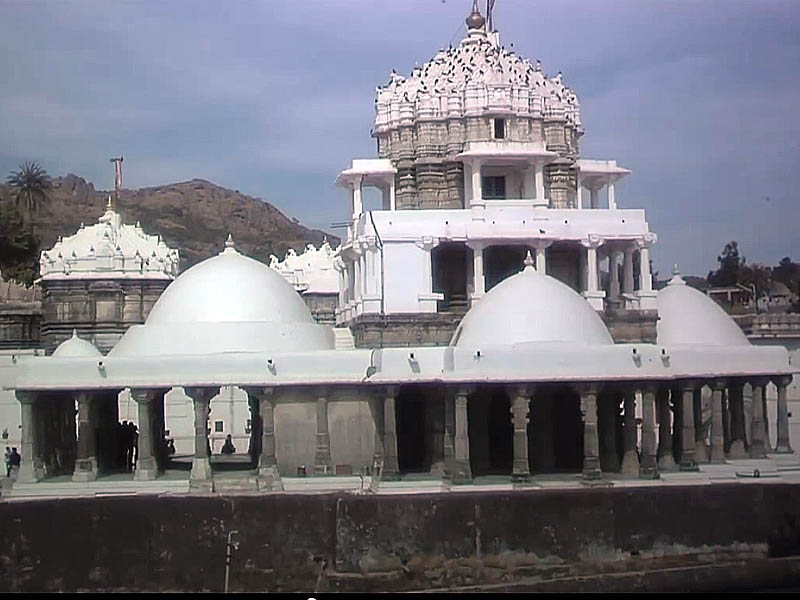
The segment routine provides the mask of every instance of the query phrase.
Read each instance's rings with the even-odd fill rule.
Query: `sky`
[[[372,138],[375,87],[386,83],[392,68],[405,74],[463,36],[472,0],[190,0],[184,1],[0,0],[0,174],[8,173],[26,159],[40,162],[52,176],[76,172],[102,189],[113,188],[112,156],[124,155],[124,187],[137,188],[200,178],[267,200],[305,225],[340,233],[330,225],[347,219],[345,193],[335,187],[335,176],[355,158],[374,158],[377,149]],[[677,262],[682,273],[706,275],[727,241],[736,240],[748,263],[776,264],[785,255],[800,261],[800,118],[800,0],[496,0],[494,20],[503,44],[531,60],[541,59],[545,73],[563,72],[564,80],[578,94],[585,133],[580,142],[584,158],[614,159],[634,172],[616,186],[619,207],[644,209],[658,241],[651,254],[662,280]]]

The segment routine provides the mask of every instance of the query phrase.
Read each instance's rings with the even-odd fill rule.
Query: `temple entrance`
[[[506,278],[521,271],[524,265],[524,260],[529,249],[527,246],[517,245],[504,245],[502,246],[491,246],[485,249],[484,254],[484,258],[485,288],[487,292],[500,282]]]
[[[468,424],[470,444],[470,461],[473,476],[496,474],[508,475],[512,472],[513,454],[513,426],[510,413],[510,400],[503,390],[487,390],[473,394],[468,400]]]
[[[465,243],[443,243],[433,249],[431,253],[432,267],[432,291],[444,294],[444,299],[438,302],[437,312],[465,312],[467,308],[467,271],[471,255]]]
[[[554,452],[554,469],[559,472],[580,472],[583,467],[583,440],[584,430],[580,407],[580,397],[578,393],[566,386],[560,386],[553,389],[552,393],[553,403],[552,412],[555,435],[553,440]]]
[[[398,465],[400,473],[423,472],[430,470],[430,446],[428,437],[426,433],[426,398],[422,389],[416,386],[402,386],[396,399],[396,422],[398,457]]]

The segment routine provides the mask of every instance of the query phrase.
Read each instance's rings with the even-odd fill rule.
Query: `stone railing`
[[[731,315],[748,337],[800,337],[800,313],[769,313],[763,314]]]

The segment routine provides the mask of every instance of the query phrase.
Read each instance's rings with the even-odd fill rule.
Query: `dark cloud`
[[[392,67],[404,73],[461,37],[470,0],[249,2],[6,2],[0,5],[0,141],[0,168],[4,173],[26,158],[40,160],[52,174],[76,172],[107,188],[114,182],[106,158],[122,152],[126,157],[126,184],[135,187],[201,177],[272,201],[288,214],[318,228],[346,218],[345,201],[332,182],[353,157],[371,157],[375,151],[372,129],[374,87],[385,82]],[[798,187],[800,79],[800,2],[754,2],[499,0],[495,20],[504,42],[531,59],[541,58],[547,72],[564,71],[566,82],[578,91],[586,133],[581,143],[585,157],[613,158],[634,171],[617,192],[622,207],[644,209],[660,240],[653,254],[658,268],[664,274],[677,261],[685,272],[705,273],[726,241],[736,238],[749,261],[775,262],[786,254],[800,259],[800,214],[793,196]]]

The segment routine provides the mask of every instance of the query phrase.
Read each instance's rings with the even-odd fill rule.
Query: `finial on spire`
[[[673,266],[672,277],[668,283],[668,285],[686,285],[685,280],[681,277],[679,269],[677,263]]]
[[[478,0],[474,0],[472,10],[470,14],[466,19],[466,23],[468,30],[477,29],[482,29],[486,22],[484,18],[481,14],[478,7]]]
[[[72,337],[75,338],[77,338],[78,337],[77,330],[78,329],[74,328],[72,333]]]
[[[528,268],[533,269],[535,263],[530,250],[528,250],[526,256],[524,260],[525,270],[530,269]]]
[[[107,205],[106,207],[107,211],[113,211],[114,209],[114,205],[113,198],[112,194],[109,194],[107,198]]]
[[[231,234],[229,233],[224,245],[225,245],[223,252],[224,253],[236,252],[235,245]]]
[[[678,276],[680,275],[680,271],[677,263],[675,263],[673,267],[672,275],[674,276]]]

